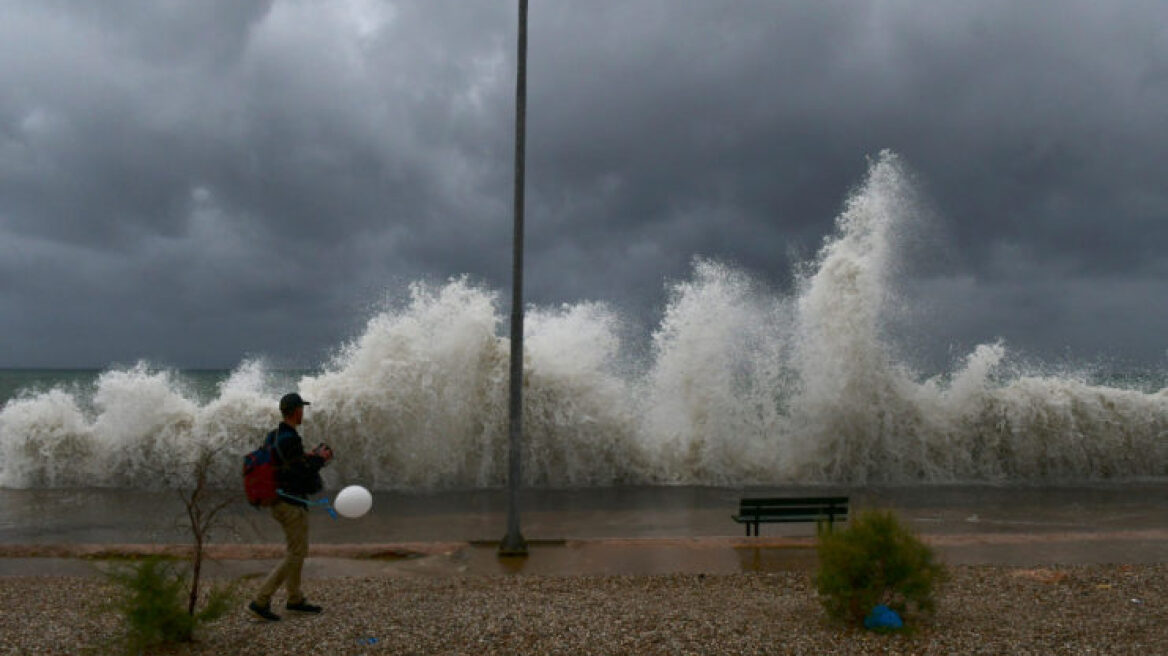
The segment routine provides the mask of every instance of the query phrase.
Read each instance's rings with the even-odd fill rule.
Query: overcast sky
[[[527,299],[542,306],[598,299],[651,329],[665,302],[667,281],[687,278],[695,255],[727,262],[780,291],[790,289],[793,262],[814,256],[871,157],[886,147],[895,151],[915,174],[932,213],[898,284],[924,318],[912,338],[922,351],[957,354],[991,339],[1040,358],[1115,358],[1163,369],[1168,357],[1168,4],[1160,1],[1027,1],[531,0],[528,76]],[[509,299],[516,2],[498,0],[277,0],[0,0],[0,366],[103,366],[145,359],[166,366],[232,367],[248,356],[265,355],[277,366],[312,366],[359,331],[375,308],[409,282],[466,274]]]

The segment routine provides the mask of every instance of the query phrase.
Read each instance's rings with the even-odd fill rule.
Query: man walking
[[[303,421],[304,407],[311,404],[294,392],[281,397],[279,405],[283,420],[270,436],[275,449],[281,495],[271,509],[271,513],[283,530],[286,544],[286,556],[264,581],[256,595],[248,606],[248,611],[257,618],[269,621],[277,621],[281,617],[271,610],[271,598],[282,584],[287,592],[285,608],[289,611],[318,614],[322,611],[321,607],[308,603],[301,589],[301,574],[303,563],[308,551],[308,510],[305,498],[320,491],[323,486],[319,472],[333,457],[330,447],[322,443],[310,452],[305,452],[297,428]]]

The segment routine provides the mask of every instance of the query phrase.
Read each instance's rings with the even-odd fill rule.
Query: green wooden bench
[[[815,522],[820,529],[825,524],[830,531],[835,521],[845,521],[847,517],[848,497],[790,497],[786,498],[743,498],[740,502],[738,514],[732,516],[732,520],[746,525],[746,536],[752,536],[758,536],[760,523],[801,522]]]

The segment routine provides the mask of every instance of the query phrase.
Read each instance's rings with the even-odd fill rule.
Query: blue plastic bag
[[[335,510],[327,498],[323,498],[318,500],[312,500],[298,497],[287,494],[281,490],[277,490],[278,495],[304,504],[307,506],[316,505],[322,505],[328,514],[332,519],[337,520],[338,516]]]
[[[865,628],[870,629],[877,629],[881,628],[892,629],[898,629],[903,628],[903,621],[897,612],[885,605],[881,604],[876,606],[869,615],[865,618],[864,623]]]

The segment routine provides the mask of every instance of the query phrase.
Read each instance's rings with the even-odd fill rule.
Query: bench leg
[[[826,531],[829,535],[833,532],[834,524],[834,515],[829,513],[826,517],[826,524],[821,520],[817,521],[817,532],[822,533],[825,525],[826,525]]]

